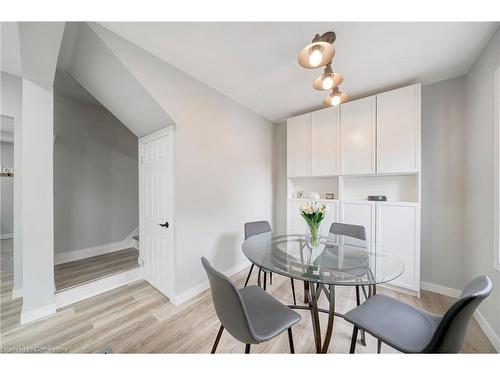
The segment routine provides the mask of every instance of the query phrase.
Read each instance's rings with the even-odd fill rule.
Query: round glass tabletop
[[[309,246],[306,235],[285,235],[273,237],[272,231],[253,236],[243,242],[243,252],[250,261],[263,269],[295,279],[317,283],[335,285],[368,285],[388,282],[400,276],[404,269],[403,261],[395,255],[383,250],[378,245],[370,244],[351,237],[331,234],[327,237],[321,237],[319,246],[313,249]]]

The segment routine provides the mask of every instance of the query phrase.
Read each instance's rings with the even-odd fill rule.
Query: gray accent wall
[[[464,136],[466,116],[465,105],[465,77],[459,77],[422,87],[422,151],[421,210],[421,281],[461,290],[463,286],[464,258],[464,215],[465,211],[464,186],[465,141]]]
[[[478,275],[485,274],[491,277],[494,287],[492,295],[480,305],[479,310],[492,328],[496,333],[498,342],[500,342],[500,272],[494,268],[494,252],[496,248],[494,242],[494,231],[499,229],[494,227],[494,153],[499,151],[494,148],[495,112],[495,94],[495,71],[500,68],[500,31],[497,31],[493,36],[466,76],[466,96],[467,120],[465,130],[465,147],[466,151],[465,170],[465,240],[464,263],[464,282]]]
[[[124,240],[138,225],[138,138],[104,107],[89,105],[79,101],[60,96],[56,93],[54,100],[54,133],[56,137],[54,147],[54,205],[55,227],[55,253],[60,253],[104,245]]]

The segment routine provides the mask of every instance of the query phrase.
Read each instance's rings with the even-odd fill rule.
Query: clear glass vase
[[[310,232],[306,237],[306,241],[309,248],[313,249],[319,247],[319,242],[320,238],[319,233],[319,224],[316,224],[308,223],[309,228]]]

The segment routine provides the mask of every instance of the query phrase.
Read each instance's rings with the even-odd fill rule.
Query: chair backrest
[[[333,234],[340,235],[344,235],[358,239],[362,240],[366,240],[365,226],[340,223],[332,223],[329,232]]]
[[[471,281],[466,287],[458,300],[447,311],[440,322],[430,342],[427,346],[424,351],[434,353],[458,353],[462,347],[468,325],[473,313],[481,302],[489,296],[492,290],[492,283],[489,277],[485,276],[480,276]]]
[[[250,327],[247,313],[238,290],[226,276],[214,269],[206,258],[202,257],[201,262],[207,273],[211,289],[213,301],[217,316],[224,327],[234,338],[244,343],[255,343],[253,329]]]
[[[249,222],[244,224],[245,238],[245,240],[252,236],[272,231],[270,224],[266,221],[257,221],[255,222]]]

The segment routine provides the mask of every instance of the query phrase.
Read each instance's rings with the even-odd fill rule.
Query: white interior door
[[[143,269],[143,276],[146,281],[168,297],[172,297],[174,276],[173,235],[173,205],[172,201],[173,171],[173,131],[170,127],[140,139],[140,165],[141,169],[140,188],[140,215],[141,219],[140,226],[140,236],[139,240],[140,246],[141,262]]]

